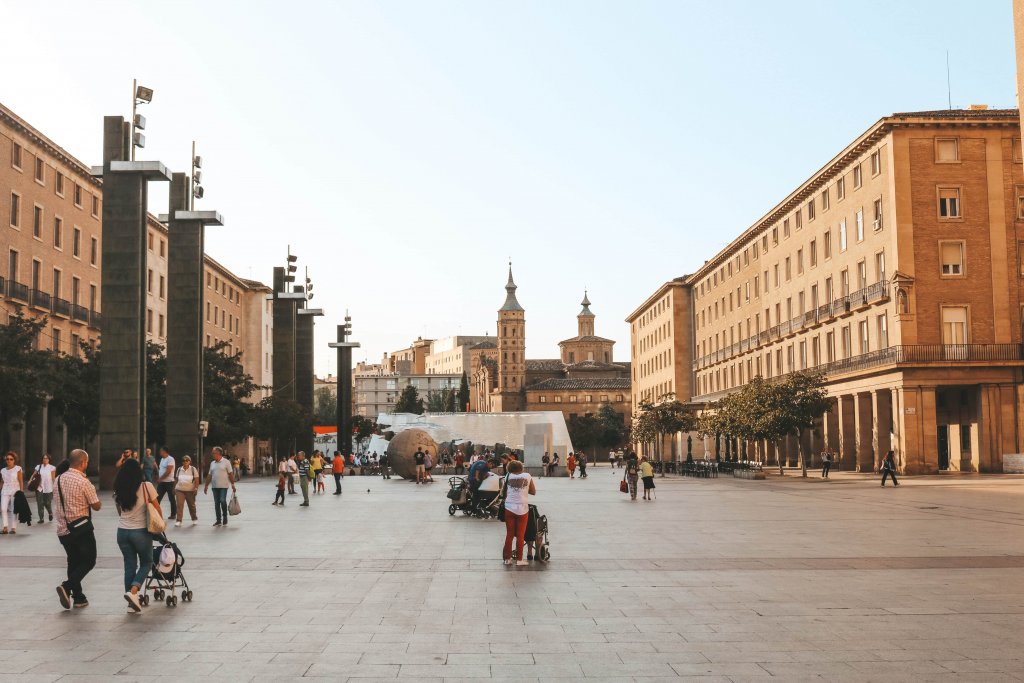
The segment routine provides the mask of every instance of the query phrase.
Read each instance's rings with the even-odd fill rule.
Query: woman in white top
[[[524,555],[524,547],[529,508],[528,496],[537,494],[535,484],[530,474],[523,471],[523,464],[517,460],[511,460],[507,466],[508,470],[504,483],[505,495],[504,505],[505,509],[506,537],[503,549],[503,560],[506,565],[512,565],[512,541],[516,540],[516,551],[517,565],[528,565],[527,559]]]
[[[50,462],[50,458],[48,454],[42,455],[42,463],[36,466],[34,476],[38,475],[39,481],[39,485],[35,492],[39,522],[44,523],[44,508],[47,513],[49,521],[53,522],[52,505],[52,501],[54,485],[54,481],[56,477],[56,468]]]
[[[5,466],[0,472],[2,479],[2,488],[0,488],[0,512],[2,512],[2,534],[15,534],[18,520],[13,510],[14,493],[23,490],[23,470],[18,464],[18,455],[10,450],[5,457]]]
[[[124,562],[124,596],[129,605],[129,611],[141,612],[141,604],[138,594],[152,562],[152,535],[148,532],[147,506],[151,506],[148,513],[163,517],[154,486],[145,480],[142,468],[138,461],[130,459],[125,461],[118,471],[114,481],[114,497],[119,516],[117,540]]]
[[[190,456],[186,455],[182,459],[182,463],[176,472],[174,476],[176,505],[176,519],[175,526],[181,526],[185,503],[187,503],[192,523],[197,524],[196,499],[199,480],[198,470],[192,464]]]

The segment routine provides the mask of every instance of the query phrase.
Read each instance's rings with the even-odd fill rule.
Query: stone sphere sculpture
[[[418,447],[430,455],[437,464],[438,448],[436,443],[427,432],[421,429],[412,428],[404,430],[398,433],[389,441],[387,451],[391,471],[405,479],[415,479],[415,469],[414,454]]]

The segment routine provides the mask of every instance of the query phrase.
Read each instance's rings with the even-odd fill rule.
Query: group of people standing
[[[576,471],[579,470],[580,475],[580,479],[587,478],[588,457],[584,451],[570,452],[565,463],[566,472],[571,479],[576,478]],[[545,452],[541,459],[542,465],[541,472],[541,476],[553,477],[557,471],[559,466],[559,454],[555,451],[552,456]]]

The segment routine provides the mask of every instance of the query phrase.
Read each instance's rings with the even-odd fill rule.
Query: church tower
[[[514,282],[510,262],[506,293],[506,300],[498,312],[497,330],[498,344],[498,380],[495,399],[493,403],[495,412],[525,411],[525,394],[524,390],[526,374],[525,349],[525,311],[517,300],[515,292],[517,287]]]
[[[595,335],[595,317],[588,307],[591,305],[586,290],[582,303],[583,308],[577,317],[578,323],[578,336],[582,337]]]

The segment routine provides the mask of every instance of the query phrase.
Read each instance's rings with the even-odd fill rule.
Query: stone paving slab
[[[187,557],[185,569],[196,602],[150,606],[141,615],[125,614],[112,505],[97,515],[100,562],[86,581],[90,608],[63,612],[53,594],[65,561],[51,528],[41,524],[0,539],[0,631],[0,681],[187,680],[214,677],[219,681],[383,680],[652,681],[683,677],[711,681],[816,680],[1024,680],[1024,479],[1013,477],[907,477],[899,489],[880,488],[874,478],[835,472],[831,481],[772,476],[766,481],[658,478],[658,500],[633,502],[616,491],[621,472],[595,466],[588,480],[540,479],[536,503],[551,521],[552,563],[509,569],[500,564],[501,524],[448,515],[444,484],[417,486],[398,480],[346,478],[344,496],[315,496],[311,507],[271,507],[272,481],[247,481],[238,488],[244,511],[225,529],[210,528],[210,500],[200,503],[201,524],[169,530]]]

